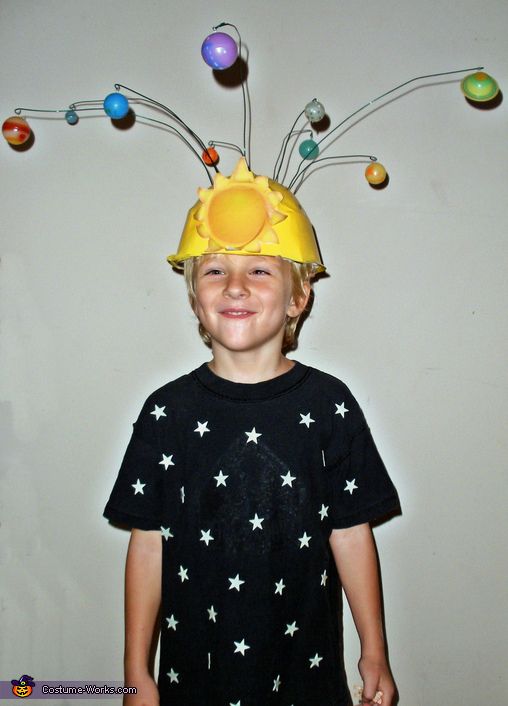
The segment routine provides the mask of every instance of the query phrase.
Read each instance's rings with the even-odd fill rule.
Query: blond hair
[[[290,260],[287,260],[291,267],[292,298],[296,301],[306,297],[307,293],[305,285],[310,282],[316,271],[316,266],[312,263],[301,263]],[[195,286],[197,266],[202,258],[207,256],[203,255],[190,258],[184,261],[184,275],[188,293],[189,301],[194,312],[195,312],[196,294]],[[302,313],[294,317],[286,316],[282,348],[283,351],[288,351],[296,348],[297,342],[297,329],[301,316],[305,313],[305,309]],[[211,346],[211,336],[199,321],[198,331],[206,345]]]

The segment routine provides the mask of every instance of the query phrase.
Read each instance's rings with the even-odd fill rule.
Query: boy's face
[[[216,353],[221,349],[232,352],[265,351],[270,347],[280,356],[286,316],[296,316],[303,311],[306,301],[294,303],[292,295],[291,267],[289,262],[275,256],[205,255],[197,266],[195,285],[196,298],[195,312],[204,328],[211,336],[212,350]]]

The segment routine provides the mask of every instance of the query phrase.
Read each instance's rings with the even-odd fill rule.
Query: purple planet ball
[[[235,62],[238,56],[238,48],[236,42],[230,35],[220,32],[215,32],[204,39],[201,49],[201,53],[204,60],[212,69],[223,70],[232,66]]]

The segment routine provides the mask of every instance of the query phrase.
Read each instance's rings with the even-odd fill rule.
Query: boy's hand
[[[160,702],[159,694],[157,686],[155,682],[148,673],[146,676],[140,677],[126,681],[126,686],[131,686],[137,688],[137,694],[127,695],[123,696],[123,706],[159,706]]]
[[[384,657],[379,660],[366,656],[360,659],[358,666],[364,685],[361,703],[371,705],[379,704],[381,706],[392,706],[395,693],[395,686],[387,664]]]

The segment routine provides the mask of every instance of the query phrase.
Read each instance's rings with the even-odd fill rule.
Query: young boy
[[[125,698],[125,706],[345,706],[351,702],[342,666],[338,611],[340,585],[345,591],[361,641],[360,672],[364,681],[363,702],[393,706],[394,687],[385,656],[376,555],[369,522],[398,508],[398,497],[375,447],[360,408],[345,385],[333,377],[286,358],[283,354],[294,342],[296,325],[309,300],[311,274],[323,269],[310,221],[290,192],[278,184],[253,175],[242,158],[229,180],[219,174],[212,189],[200,190],[200,201],[190,211],[177,254],[167,259],[175,266],[184,266],[191,304],[199,322],[201,335],[212,349],[212,361],[152,393],[141,412],[104,515],[132,528],[126,567],[126,605],[125,684],[138,687],[138,695]],[[160,610],[161,643],[158,688],[148,673],[149,652]]]

